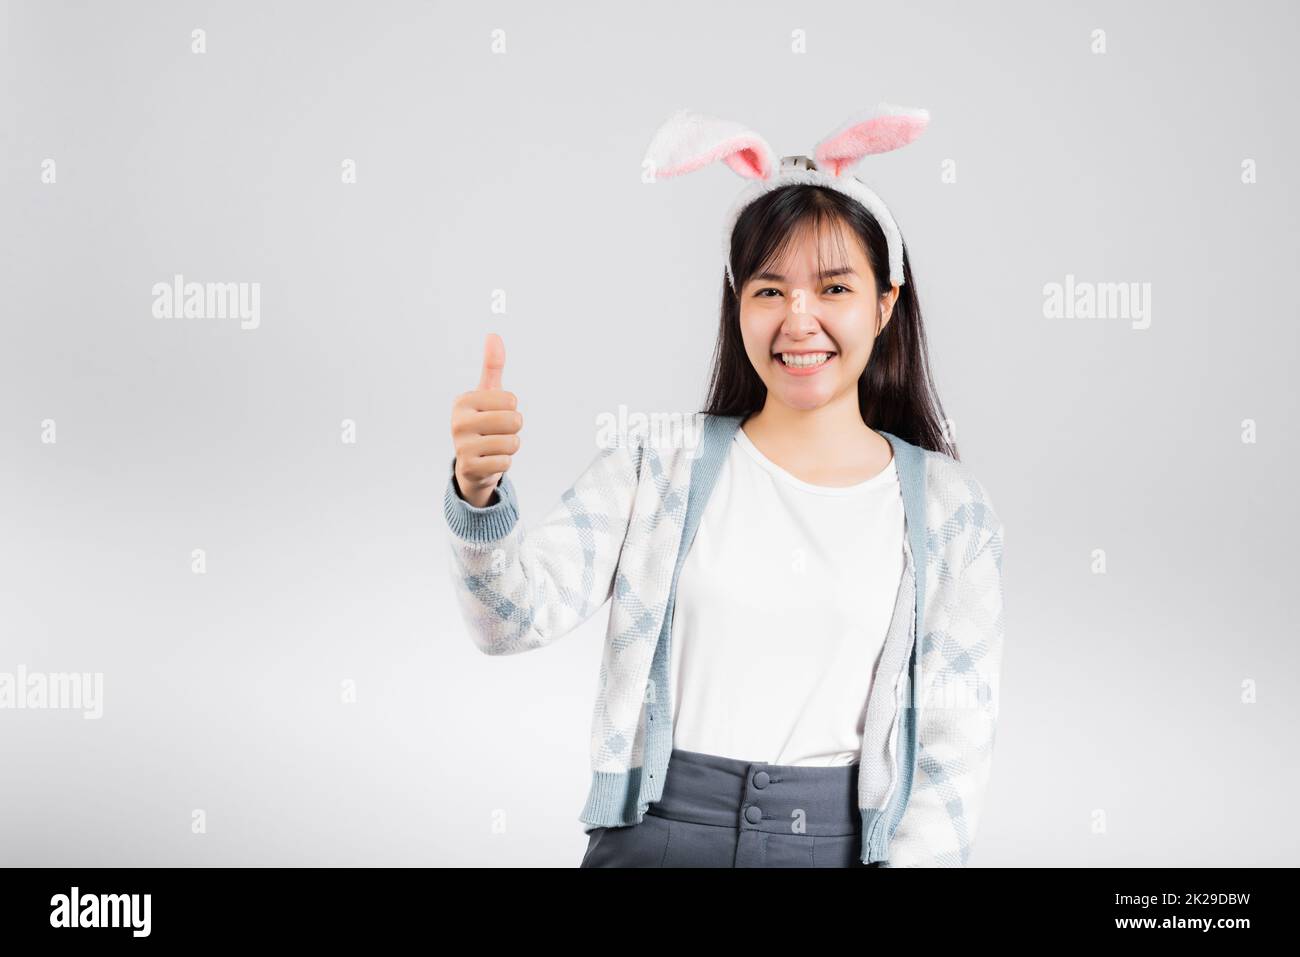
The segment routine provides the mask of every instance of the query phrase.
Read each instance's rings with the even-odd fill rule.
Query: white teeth
[[[796,367],[808,367],[820,365],[827,361],[831,355],[830,353],[811,353],[798,355],[790,354],[780,354],[781,359],[785,365]]]

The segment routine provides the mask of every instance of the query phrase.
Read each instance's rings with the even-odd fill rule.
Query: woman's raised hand
[[[522,415],[517,410],[517,396],[501,388],[501,379],[505,361],[505,347],[500,335],[488,332],[480,381],[477,389],[460,394],[452,405],[451,430],[455,451],[455,477],[462,499],[477,507],[487,507],[502,475],[508,470],[520,444],[519,432],[522,426]]]

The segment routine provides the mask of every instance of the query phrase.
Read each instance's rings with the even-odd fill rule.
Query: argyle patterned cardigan
[[[591,732],[592,783],[580,820],[585,829],[636,824],[662,792],[672,741],[669,671],[672,612],[679,572],[741,417],[684,413],[684,426],[674,441],[632,429],[618,444],[603,448],[540,523],[526,530],[509,472],[502,476],[490,505],[475,508],[457,493],[453,458],[444,497],[454,589],[472,641],[488,655],[513,654],[547,646],[611,602]],[[858,798],[862,821],[862,862],[877,866],[964,866],[969,862],[990,776],[998,707],[997,688],[1003,644],[1002,527],[984,488],[965,464],[882,431],[893,447],[905,512],[904,569],[892,618],[866,703]]]

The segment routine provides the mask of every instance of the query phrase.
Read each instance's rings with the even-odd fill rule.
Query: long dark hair
[[[945,417],[930,374],[927,345],[915,283],[904,243],[904,278],[890,320],[876,340],[858,384],[859,407],[864,422],[871,428],[890,432],[920,447],[959,457],[942,424]],[[806,229],[818,236],[823,222],[846,227],[862,241],[879,290],[888,290],[888,243],[878,221],[863,205],[838,191],[810,184],[794,184],[769,191],[744,209],[733,231],[729,256],[737,290],[741,290],[750,277],[781,257],[793,239]],[[724,276],[720,323],[705,413],[722,416],[748,416],[762,410],[767,390],[745,351],[740,328],[740,303]],[[842,242],[839,229],[832,233]]]

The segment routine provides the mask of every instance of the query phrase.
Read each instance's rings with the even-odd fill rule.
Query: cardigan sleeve
[[[452,585],[471,637],[480,651],[490,655],[514,654],[545,646],[583,623],[610,599],[621,547],[628,531],[639,480],[641,448],[637,441],[601,449],[537,526],[526,529],[510,473],[504,473],[489,504],[479,508],[462,499],[455,478],[455,462],[452,458],[444,495],[443,512],[450,535]]]
[[[959,574],[944,601],[943,613],[927,634],[934,648],[923,661],[922,680],[926,687],[919,718],[917,768],[910,799],[892,839],[887,867],[965,867],[972,852],[990,778],[998,708],[998,690],[1004,633],[1002,566],[1003,524],[994,518],[991,529]],[[925,677],[926,665],[933,677]]]

